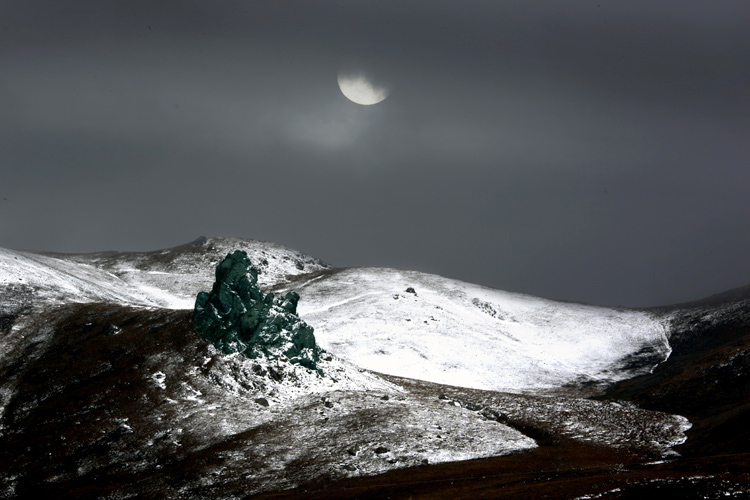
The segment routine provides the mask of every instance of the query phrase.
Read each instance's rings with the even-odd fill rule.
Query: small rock
[[[283,374],[279,371],[269,366],[268,369],[268,374],[270,378],[278,382],[280,382],[283,378]]]
[[[334,404],[333,402],[329,401],[325,401],[324,404],[325,407],[328,408],[333,408]]]
[[[107,328],[105,335],[110,336],[116,335],[120,333],[121,333],[122,329],[117,326],[113,324],[110,324]]]
[[[415,289],[412,287],[408,287],[406,290],[407,293],[411,293],[415,295],[417,295]]]
[[[358,450],[354,448],[351,448],[347,449],[347,454],[349,454],[351,456],[356,456]]]
[[[357,470],[356,466],[355,466],[351,464],[346,464],[342,466],[342,468],[348,471],[352,471],[353,472]]]
[[[472,411],[478,411],[482,409],[483,408],[482,405],[481,405],[474,403],[467,403],[465,407],[469,410]]]
[[[254,400],[254,401],[261,406],[268,407],[269,407],[269,403],[267,399],[265,398],[258,398]]]
[[[425,458],[426,459],[422,459],[421,464],[423,465],[427,465],[429,464],[429,460]]]
[[[480,415],[489,420],[493,420],[497,419],[498,415],[495,411],[488,408],[487,408],[480,412]]]
[[[438,399],[442,400],[446,400],[449,399],[445,395],[441,393],[438,397]]]
[[[390,399],[388,395],[385,395],[380,398],[380,399],[384,401],[388,401]]]
[[[480,412],[480,415],[486,418],[484,419],[497,421],[502,423],[507,420],[507,416],[505,414],[501,413],[489,408],[486,408]]]
[[[388,448],[381,446],[379,446],[373,451],[377,454],[382,454],[386,453],[390,451]]]

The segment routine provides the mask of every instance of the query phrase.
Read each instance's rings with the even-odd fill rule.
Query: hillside
[[[342,269],[273,243],[227,238],[201,238],[190,244],[153,252],[111,252],[77,255],[0,251],[0,498],[238,498],[258,495],[297,498],[473,498],[629,498],[669,491],[684,498],[740,497],[750,491],[746,462],[747,369],[749,301],[746,292],[729,293],[700,303],[648,310],[615,309],[552,301],[411,271],[369,268]],[[229,251],[244,249],[260,270],[259,283],[270,292],[299,291],[299,315],[315,328],[316,341],[325,349],[317,373],[284,361],[223,354],[194,333],[191,316],[195,293],[211,288],[215,266]]]
[[[688,416],[694,426],[685,445],[680,448],[681,453],[704,455],[718,453],[750,453],[750,435],[746,423],[750,417],[750,288],[746,287],[710,297],[704,300],[659,309],[668,316],[672,355],[649,374],[618,382],[607,391],[606,397],[630,400],[643,407]]]
[[[317,338],[324,348],[363,367],[385,373],[476,388],[518,391],[547,388],[551,389],[570,384],[601,385],[648,372],[670,355],[664,316],[651,312],[598,307],[560,302],[500,291],[424,273],[378,268],[336,269],[316,259],[272,243],[225,238],[200,239],[190,244],[156,252],[126,253],[111,252],[76,255],[0,251],[0,280],[4,287],[5,301],[33,303],[39,307],[75,302],[106,302],[126,305],[192,309],[197,292],[210,288],[216,263],[233,249],[244,249],[260,272],[259,284],[279,293],[293,288],[304,297],[299,306],[301,318],[315,326]]]

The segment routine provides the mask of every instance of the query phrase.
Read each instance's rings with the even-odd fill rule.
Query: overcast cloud
[[[748,2],[556,1],[277,1],[87,2],[3,1],[0,5],[0,247],[54,251],[149,250],[182,244],[200,235],[245,237],[279,242],[339,266],[385,266],[421,270],[502,289],[554,298],[612,305],[655,305],[693,299],[750,283],[750,172],[750,47]],[[366,108],[348,101],[336,86],[339,69],[361,66],[394,88],[388,100]]]

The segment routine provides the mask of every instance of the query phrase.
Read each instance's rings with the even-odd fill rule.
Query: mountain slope
[[[615,403],[508,394],[468,392],[430,384],[383,378],[330,355],[318,364],[327,376],[281,361],[254,360],[220,353],[191,330],[190,312],[104,304],[72,304],[19,319],[11,331],[0,336],[0,455],[0,498],[234,498],[311,483],[378,473],[400,468],[518,453],[541,446],[558,446],[557,440],[612,450],[613,455],[648,461],[670,453],[669,449],[683,441],[688,422],[681,417],[626,407]]]
[[[668,318],[673,351],[669,359],[649,374],[622,381],[609,389],[606,398],[628,399],[646,408],[687,415],[694,424],[687,443],[680,448],[681,452],[694,455],[718,453],[750,453],[750,432],[746,424],[750,416],[750,287],[745,287],[694,302],[660,309]]]
[[[220,260],[233,250],[240,248],[246,251],[260,272],[259,283],[266,287],[292,276],[331,267],[317,259],[273,243],[233,238],[200,238],[191,243],[168,249],[149,252],[106,252],[87,254],[32,253],[0,249],[0,280],[5,300],[11,300],[8,286],[13,285],[17,295],[24,293],[28,300],[41,306],[74,302],[110,302],[123,304],[180,309],[191,309],[200,290],[210,289],[213,279],[213,270]]]
[[[322,272],[312,276],[302,276],[291,285],[305,298],[299,305],[300,317],[316,327],[316,334],[323,347],[366,368],[389,374],[466,387],[513,391],[557,387],[569,384],[592,383],[603,384],[647,372],[668,357],[670,351],[665,324],[658,315],[641,311],[623,310],[554,301],[500,291],[428,274],[390,269],[357,268]]]
[[[468,387],[514,391],[560,387],[569,384],[604,384],[648,372],[669,356],[670,348],[664,318],[654,313],[565,303],[504,292],[424,273],[374,268],[336,269],[316,259],[275,244],[250,240],[223,238],[199,239],[191,244],[155,252],[127,253],[110,252],[80,255],[42,254],[0,251],[0,278],[5,283],[18,283],[39,304],[59,304],[72,300],[80,302],[105,302],[154,307],[192,309],[197,292],[211,288],[214,267],[229,251],[244,249],[260,271],[259,284],[277,292],[295,289],[303,296],[298,308],[302,319],[314,326],[319,343],[325,348],[365,368],[396,375]]]
[[[425,497],[459,498],[447,473],[462,478],[467,498],[496,498],[511,491],[528,498],[627,498],[623,491],[656,491],[671,483],[684,492],[696,485],[695,470],[716,470],[713,458],[678,466],[673,448],[688,450],[717,453],[731,448],[727,429],[741,437],[746,414],[747,302],[720,300],[691,307],[640,311],[571,304],[504,292],[427,274],[389,269],[338,269],[282,246],[249,240],[214,238],[156,252],[61,255],[0,250],[0,498],[235,498],[299,487],[291,496],[307,497],[306,489],[316,484],[319,497],[388,497],[391,486],[363,479],[363,483],[331,483],[390,471],[400,493],[412,495],[414,477],[424,478]],[[232,250],[245,250],[261,269],[259,282],[274,293],[294,289],[301,294],[298,310],[328,353],[320,361],[324,376],[289,363],[222,354],[194,333],[190,317],[195,294],[212,286],[215,264]],[[701,483],[701,499],[750,491],[741,457],[733,459],[731,475],[716,473]],[[588,386],[618,382],[610,395],[599,400],[584,399]],[[662,410],[688,413],[697,425]],[[328,495],[324,490],[331,484],[344,489]],[[716,447],[708,449],[706,440],[718,438]],[[376,485],[365,493],[355,484]]]

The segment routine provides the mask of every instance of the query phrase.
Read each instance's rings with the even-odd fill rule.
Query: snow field
[[[299,315],[315,328],[316,338],[323,348],[364,368],[384,373],[466,387],[513,391],[523,391],[558,387],[575,382],[610,382],[635,375],[623,368],[624,360],[645,350],[655,357],[643,369],[648,371],[670,354],[665,321],[642,312],[557,302],[493,289],[418,272],[372,268],[333,270],[319,274],[330,267],[311,257],[271,243],[236,239],[212,238],[195,247],[187,246],[157,252],[68,255],[52,256],[0,250],[0,284],[20,286],[33,291],[36,304],[58,304],[66,302],[108,302],[149,307],[192,309],[197,292],[212,287],[214,267],[225,254],[238,248],[247,251],[253,263],[260,268],[259,282],[265,287],[280,291],[288,287],[300,292]]]
[[[316,338],[324,348],[363,367],[379,372],[440,383],[476,388],[513,391],[556,387],[577,381],[612,381],[627,375],[616,370],[619,362],[647,346],[667,357],[669,349],[664,323],[646,313],[559,302],[494,290],[437,276],[408,271],[366,268],[345,270],[305,284],[297,289],[302,297],[298,309],[301,317],[316,328]],[[412,287],[416,293],[405,292]]]

